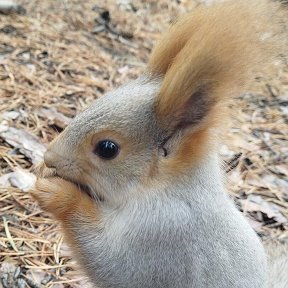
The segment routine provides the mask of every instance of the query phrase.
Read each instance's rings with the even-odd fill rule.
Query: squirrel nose
[[[45,153],[44,155],[44,159],[45,165],[49,168],[56,168],[57,165],[56,165],[58,158],[56,153],[48,149]]]

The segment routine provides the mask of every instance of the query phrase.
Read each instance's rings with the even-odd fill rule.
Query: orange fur
[[[273,15],[267,14],[267,10],[272,13],[270,5],[265,0],[249,4],[245,1],[232,1],[224,5],[218,4],[211,7],[199,7],[176,23],[161,40],[155,48],[150,59],[149,67],[153,74],[165,74],[163,84],[158,99],[157,111],[160,119],[171,115],[171,111],[181,110],[193,93],[200,88],[207,89],[207,93],[217,101],[230,97],[231,90],[239,89],[246,82],[250,75],[251,69],[255,69],[262,60],[267,61],[266,58],[273,47],[269,41],[260,41],[261,33],[270,32],[273,27],[267,27],[267,23]]]
[[[79,189],[76,185],[72,183],[57,177],[51,177],[47,178],[41,178],[37,180],[35,187],[31,192],[32,196],[37,200],[42,209],[53,214],[57,220],[59,220],[63,223],[69,223],[71,220],[73,223],[73,218],[81,218],[83,222],[92,222],[98,219],[99,215],[95,204],[91,198],[84,192]]]
[[[211,137],[209,130],[200,130],[196,132],[189,134],[181,139],[179,146],[175,153],[176,154],[171,156],[166,159],[162,160],[161,165],[161,170],[164,175],[172,176],[177,177],[182,174],[185,173],[191,164],[196,165],[200,159],[203,159],[203,155],[209,151],[217,149],[217,146],[213,146],[216,144]]]
[[[73,247],[78,259],[81,261],[81,255],[78,250],[78,245],[75,239],[75,231],[73,231],[73,225],[76,223],[84,225],[88,228],[93,226],[99,221],[100,217],[95,202],[84,192],[79,190],[77,186],[72,183],[57,177],[51,177],[53,170],[45,167],[45,164],[40,163],[38,173],[41,173],[41,177],[49,177],[47,178],[38,178],[34,188],[30,192],[37,201],[41,208],[47,212],[51,213],[62,224],[62,228],[66,241]]]
[[[207,154],[207,151],[218,151],[218,142],[217,140],[223,128],[221,124],[216,129],[213,125],[212,119],[219,114],[217,109],[213,109],[216,115],[212,117],[205,119],[203,125],[194,131],[192,130],[185,132],[179,143],[175,152],[169,157],[162,159],[160,163],[161,168],[159,170],[165,175],[177,177],[189,170],[190,165],[196,166],[200,160],[204,160],[206,158],[202,156]]]
[[[81,191],[77,186],[70,182],[56,177],[55,169],[47,168],[44,162],[40,162],[37,166],[34,167],[33,171],[38,177],[35,187],[30,192],[34,199],[35,198],[42,209],[54,215],[54,216],[62,225],[62,230],[64,233],[66,241],[72,246],[78,255],[78,259],[81,259],[80,254],[78,251],[78,246],[75,240],[73,231],[71,225],[77,220],[89,227],[89,225],[93,226],[95,222],[97,223],[100,217],[94,202],[86,193]]]
[[[193,61],[197,56],[201,56],[200,61],[194,63],[193,69],[196,71],[205,67],[208,62],[215,64],[217,59],[213,59],[214,53],[218,54],[220,52],[219,56],[226,57],[240,56],[255,64],[255,58],[261,60],[263,56],[264,47],[257,35],[268,32],[280,32],[282,25],[278,25],[283,17],[284,10],[280,9],[279,3],[265,0],[239,0],[235,1],[226,1],[226,3],[217,3],[212,6],[199,6],[185,16],[181,16],[180,20],[173,24],[161,38],[153,50],[150,58],[148,67],[153,74],[160,75],[164,75],[174,64],[175,58],[185,46],[189,45],[188,55],[185,62]],[[269,50],[274,52],[284,45],[282,38],[281,43],[272,41],[266,42],[266,55]],[[208,61],[203,63],[203,54]],[[236,63],[241,64],[241,60],[235,59]],[[251,53],[245,55],[246,51]],[[230,52],[227,56],[225,52]],[[231,52],[237,53],[231,55]],[[257,54],[261,51],[261,55]],[[179,61],[177,65],[179,69]]]
[[[203,118],[196,124],[192,124],[191,128],[196,131],[197,126],[200,132],[186,134],[181,142],[184,148],[179,148],[179,154],[174,158],[175,162],[171,167],[177,167],[191,159],[191,163],[202,157],[208,142],[211,138],[207,132],[222,125],[223,121],[218,121],[226,117],[226,103],[235,92],[240,93],[248,82],[253,79],[251,72],[260,68],[274,56],[281,52],[282,39],[279,37],[278,41],[273,40],[260,40],[266,32],[274,32],[279,26],[277,21],[278,5],[268,1],[250,1],[244,0],[215,4],[211,7],[201,7],[197,8],[174,24],[162,38],[153,51],[148,66],[153,75],[165,74],[156,105],[156,114],[162,126],[169,130],[178,129],[180,121],[185,122],[185,110],[194,105],[194,112],[203,109],[207,109]],[[199,96],[203,100],[199,105]]]

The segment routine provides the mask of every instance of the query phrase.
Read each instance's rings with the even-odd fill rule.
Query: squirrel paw
[[[72,183],[57,177],[51,177],[49,178],[41,178],[36,181],[35,188],[31,192],[32,196],[37,200],[41,208],[46,211],[51,213],[58,218],[64,214],[68,214],[74,210],[77,203],[77,199],[81,198],[81,192],[76,185]]]
[[[36,182],[35,187],[29,192],[32,194],[33,198],[37,200],[41,208],[46,211],[54,215],[56,219],[67,222],[68,218],[72,216],[73,218],[80,217],[87,219],[87,217],[90,219],[98,215],[96,205],[92,199],[84,192],[79,189],[76,185],[68,181],[62,179],[58,177],[50,177],[48,178],[39,178]]]

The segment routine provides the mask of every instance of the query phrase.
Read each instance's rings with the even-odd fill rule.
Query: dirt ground
[[[210,1],[176,1],[166,0],[132,1],[126,0],[108,1],[78,1],[74,0],[52,1],[22,0],[17,2],[25,8],[27,13],[0,15],[0,221],[0,288],[23,287],[88,287],[89,285],[73,259],[57,224],[50,216],[43,213],[27,192],[35,179],[28,169],[42,158],[47,144],[64,129],[72,117],[95,99],[104,93],[137,76],[143,71],[154,42],[173,19],[198,5],[202,5]],[[283,241],[288,241],[288,66],[286,58],[281,58],[270,65],[263,75],[256,75],[249,92],[238,96],[230,107],[233,116],[222,146],[223,168],[227,173],[227,187],[236,204],[245,215],[253,227],[262,238],[277,238]]]

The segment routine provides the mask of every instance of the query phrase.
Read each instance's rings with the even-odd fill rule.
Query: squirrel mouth
[[[91,189],[86,185],[81,184],[74,181],[73,181],[66,179],[76,185],[76,186],[80,188],[78,189],[82,191],[80,192],[83,192],[87,194],[91,199],[95,198],[96,197],[92,197],[94,196],[92,195],[96,193],[92,193]]]
[[[89,186],[78,182],[73,179],[71,179],[64,177],[56,172],[55,175],[57,177],[59,177],[74,184],[75,185],[79,188],[79,190],[89,196],[92,200],[96,200],[102,202],[104,201],[104,197],[93,190],[93,192]]]
[[[36,176],[41,178],[58,177],[62,179],[72,183],[78,187],[80,191],[87,194],[91,199],[95,201],[96,200],[102,202],[104,201],[104,197],[90,188],[89,186],[81,183],[72,178],[67,177],[66,175],[61,175],[63,174],[56,170],[58,169],[47,167],[44,162],[42,162],[32,168],[32,171]]]

